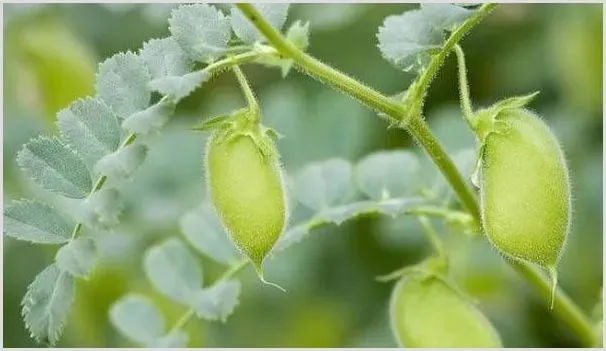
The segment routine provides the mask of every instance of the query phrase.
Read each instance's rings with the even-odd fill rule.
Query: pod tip
[[[276,288],[285,293],[287,293],[287,292],[284,288],[279,285],[278,284],[267,281],[264,277],[262,266],[255,263],[253,263],[257,275],[261,282],[265,284]]]

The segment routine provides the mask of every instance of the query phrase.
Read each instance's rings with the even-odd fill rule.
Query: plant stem
[[[592,326],[589,320],[582,310],[575,304],[565,292],[558,288],[553,303],[553,312],[558,315],[561,319],[567,323],[581,341],[584,346],[589,347],[593,347],[597,339]],[[511,265],[519,274],[536,287],[539,293],[546,301],[550,300],[552,288],[548,280],[541,271],[536,267],[519,261],[507,260]]]
[[[404,107],[373,89],[338,71],[303,52],[286,40],[283,35],[270,25],[256,9],[250,4],[238,3],[237,6],[274,48],[282,55],[293,60],[295,64],[308,74],[313,76],[325,84],[346,93],[375,110],[381,111],[397,121],[403,122],[409,132],[425,150],[453,188],[463,206],[480,222],[480,211],[478,202],[474,193],[438,140],[434,137],[425,121],[419,116],[407,116]],[[570,326],[584,344],[590,347],[593,343],[593,331],[587,318],[579,308],[558,288],[555,295],[555,306],[554,313]],[[454,31],[444,45],[444,51],[434,57],[420,80],[420,84],[427,87],[440,66],[447,55],[467,31],[481,21],[496,5],[492,4],[485,4],[477,11],[477,15],[464,23],[461,27]],[[548,302],[550,298],[550,284],[548,280],[528,263],[515,263],[514,268],[541,293],[547,288],[547,295],[543,294]]]
[[[261,55],[261,53],[253,50],[254,51],[246,52],[241,54],[228,57],[222,60],[217,61],[205,67],[203,70],[211,74],[235,65],[252,61]],[[90,199],[94,193],[102,189],[107,180],[107,176],[101,175],[97,180],[87,198]],[[137,136],[135,133],[130,133],[121,144],[116,151],[120,150],[134,142]],[[82,223],[78,221],[74,227],[70,241],[74,240],[83,227]]]
[[[242,91],[244,95],[249,108],[251,118],[255,121],[259,121],[259,106],[257,102],[253,92],[245,76],[241,70],[237,65],[233,65],[232,69],[237,79]]]
[[[418,219],[422,226],[426,235],[430,241],[433,247],[435,252],[440,259],[446,260],[446,254],[442,243],[440,239],[428,218],[424,216],[419,216]]]
[[[470,126],[472,126],[473,111],[472,108],[469,90],[469,86],[467,76],[467,72],[464,53],[461,47],[458,44],[453,47],[457,57],[458,67],[459,89],[460,94],[461,106],[465,119]]]

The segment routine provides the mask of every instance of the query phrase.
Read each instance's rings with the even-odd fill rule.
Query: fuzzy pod
[[[250,259],[258,273],[262,278],[262,263],[284,230],[287,219],[287,212],[283,182],[277,152],[270,137],[263,133],[226,135],[219,129],[211,135],[206,150],[207,185],[211,200],[222,223],[236,247]],[[260,145],[265,146],[264,153]]]
[[[413,274],[407,274],[397,283],[392,292],[390,308],[391,329],[401,347],[441,348],[502,347],[500,337],[491,323],[471,301],[436,275]]]
[[[563,153],[557,140],[544,122],[533,113],[521,108],[500,110],[494,118],[501,125],[500,130],[486,134],[482,149],[479,168],[482,221],[483,227],[490,241],[498,250],[512,257],[532,262],[548,268],[555,281],[555,269],[565,244],[571,221],[571,197],[569,177]]]

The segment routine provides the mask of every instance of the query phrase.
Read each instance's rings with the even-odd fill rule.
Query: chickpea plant
[[[100,64],[96,78],[96,95],[79,100],[58,113],[59,137],[39,136],[23,146],[16,159],[25,174],[47,190],[78,202],[79,211],[66,215],[36,200],[13,201],[4,211],[5,235],[37,244],[61,245],[53,262],[34,279],[23,298],[23,320],[33,339],[52,345],[58,341],[74,299],[75,279],[86,279],[95,267],[96,246],[92,231],[106,231],[118,224],[123,205],[116,185],[131,179],[135,170],[145,161],[148,149],[142,136],[160,132],[180,101],[217,74],[235,74],[248,104],[228,115],[207,118],[191,132],[210,133],[203,162],[209,198],[181,217],[180,226],[184,238],[172,237],[150,248],[143,257],[144,272],[154,289],[188,310],[170,329],[151,300],[131,292],[114,303],[107,315],[120,333],[137,345],[149,347],[184,347],[189,342],[183,327],[192,317],[224,322],[237,306],[242,285],[235,276],[250,264],[264,283],[263,262],[306,237],[313,229],[326,224],[337,224],[364,214],[409,215],[419,219],[436,253],[419,263],[378,278],[382,282],[396,281],[389,306],[392,333],[402,347],[501,347],[500,335],[476,305],[449,277],[448,248],[443,246],[428,219],[440,220],[468,234],[484,235],[496,249],[551,305],[551,312],[569,325],[584,346],[600,345],[597,329],[574,303],[556,286],[557,264],[564,248],[571,218],[571,196],[566,163],[559,144],[542,119],[523,107],[537,94],[503,100],[490,107],[472,111],[468,89],[464,55],[459,43],[463,36],[489,14],[495,4],[473,5],[427,4],[402,14],[387,17],[377,33],[379,51],[396,67],[417,74],[415,79],[405,92],[390,98],[307,55],[309,24],[296,21],[282,33],[289,6],[285,4],[236,4],[227,15],[207,3],[176,6],[169,19],[170,37],[148,40],[139,52],[118,53]],[[250,84],[239,67],[245,64],[259,64],[280,69],[285,78],[293,67],[375,109],[390,125],[408,131],[439,168],[461,205],[456,207],[434,191],[414,188],[414,179],[420,177],[418,156],[408,150],[378,151],[353,164],[338,158],[312,163],[292,176],[294,187],[286,186],[287,172],[280,165],[279,132],[264,126],[261,111]],[[466,160],[475,155],[475,173],[453,160],[434,137],[423,119],[423,105],[430,83],[453,50],[458,60],[462,114],[477,137],[478,148],[453,157]],[[202,268],[195,260],[193,249],[226,266],[224,275],[210,284],[203,282]],[[300,223],[289,223],[289,208],[294,200],[316,213]],[[365,199],[353,200],[360,192]]]

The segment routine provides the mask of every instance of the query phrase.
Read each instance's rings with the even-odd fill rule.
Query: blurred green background
[[[552,127],[565,150],[573,181],[574,215],[572,231],[559,269],[561,287],[589,314],[602,291],[602,5],[592,4],[503,4],[461,42],[467,56],[472,98],[476,106],[487,105],[504,97],[538,90],[542,92],[531,105]],[[259,283],[249,268],[241,275],[244,286],[240,304],[225,324],[196,321],[187,324],[191,347],[396,347],[389,330],[386,306],[392,284],[376,283],[374,277],[422,259],[430,250],[414,219],[365,218],[321,229],[268,264],[267,277],[289,290],[287,295]],[[39,133],[56,134],[55,113],[75,98],[92,94],[97,63],[119,51],[139,49],[150,38],[168,36],[167,19],[174,4],[14,4],[4,5],[4,204],[22,197],[54,200],[50,195],[23,177],[13,160],[21,145]],[[170,326],[184,310],[153,291],[142,272],[141,254],[147,247],[169,236],[180,236],[178,218],[205,198],[202,158],[205,135],[186,130],[200,120],[244,104],[234,78],[229,73],[216,78],[182,102],[166,131],[148,138],[149,157],[131,182],[121,186],[127,201],[120,228],[104,235],[101,246],[102,262],[89,282],[79,281],[76,301],[59,347],[133,347],[108,323],[108,305],[130,290],[151,296],[161,308]],[[249,64],[244,69],[260,99],[264,121],[286,136],[278,143],[286,170],[293,174],[307,163],[337,156],[354,161],[374,150],[417,147],[403,130],[386,129],[386,123],[357,102],[294,70],[283,80],[278,70]],[[453,259],[454,274],[461,287],[474,297],[500,332],[506,347],[558,347],[578,345],[566,326],[555,320],[530,286],[513,272],[484,240],[444,234]],[[413,77],[392,67],[380,57],[375,35],[384,18],[414,7],[409,4],[294,4],[287,25],[298,18],[311,21],[309,53],[389,95],[404,90]],[[20,317],[20,301],[33,277],[52,261],[56,248],[31,245],[4,237],[4,347],[34,347]],[[455,58],[450,57],[432,86],[426,108],[427,118],[436,134],[452,152],[473,145],[474,140],[459,116]],[[220,276],[222,267],[201,256],[205,274],[210,279]]]

